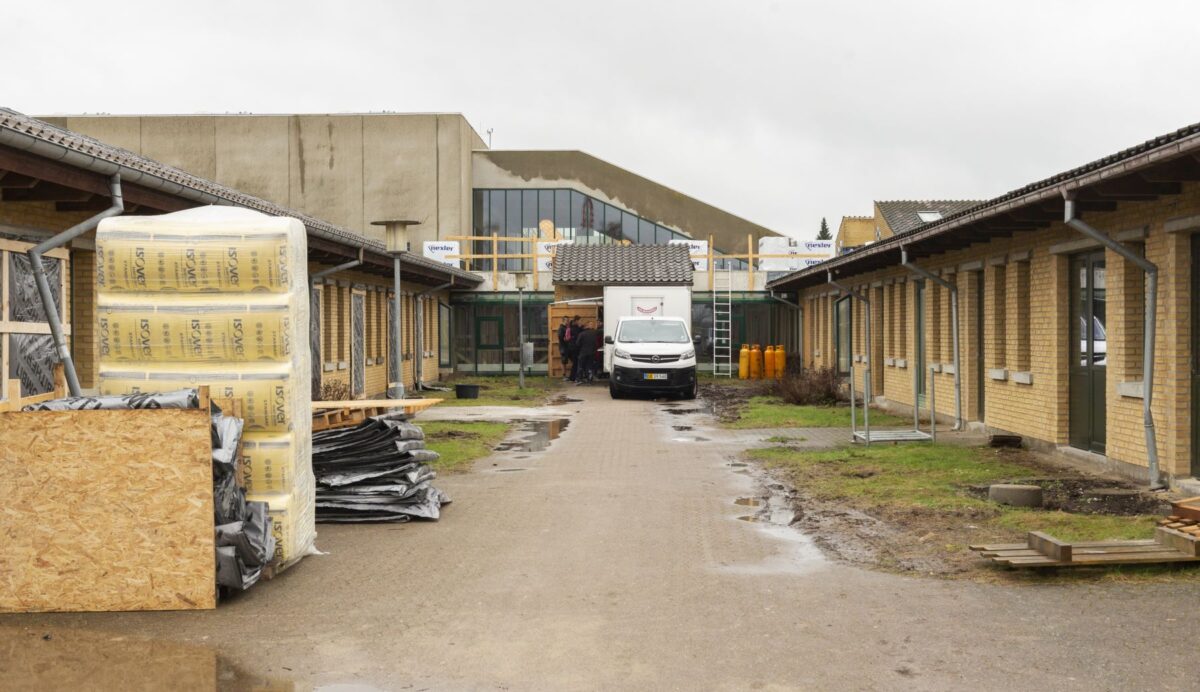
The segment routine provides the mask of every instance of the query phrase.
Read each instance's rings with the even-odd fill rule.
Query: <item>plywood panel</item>
[[[555,378],[564,376],[564,369],[561,360],[561,353],[558,342],[557,331],[562,318],[579,316],[581,321],[595,320],[599,318],[600,306],[595,304],[576,303],[578,304],[554,303],[549,306],[548,313],[549,345],[548,376]]]
[[[199,609],[215,607],[212,477],[209,416],[205,410],[94,410],[51,412],[0,412],[0,611],[85,611]]]

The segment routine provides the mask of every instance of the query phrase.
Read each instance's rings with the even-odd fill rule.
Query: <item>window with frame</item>
[[[4,309],[0,317],[0,399],[18,396],[29,396],[51,392],[54,388],[53,366],[58,362],[44,307],[34,279],[31,261],[26,253],[33,245],[0,238],[0,308]],[[55,248],[42,257],[42,265],[66,335],[71,335],[70,315],[66,312],[64,297],[67,293],[67,274],[69,270],[69,250]],[[9,380],[20,382],[20,392],[9,391]]]

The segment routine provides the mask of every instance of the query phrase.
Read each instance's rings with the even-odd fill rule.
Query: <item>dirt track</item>
[[[668,415],[663,403],[609,400],[603,388],[577,388],[570,393],[585,400],[553,409],[574,419],[562,437],[544,453],[500,455],[480,462],[475,471],[439,482],[455,499],[439,524],[320,527],[319,546],[331,554],[307,559],[293,570],[212,612],[19,616],[0,616],[0,678],[9,686],[45,662],[90,680],[103,680],[101,667],[136,653],[138,664],[125,669],[149,676],[164,661],[216,655],[244,673],[224,667],[227,685],[243,674],[296,682],[298,687],[351,682],[380,688],[483,689],[1042,689],[1195,688],[1195,673],[1167,642],[1191,641],[1189,609],[1200,596],[1200,587],[1175,585],[997,586],[897,576],[828,562],[806,537],[794,531],[736,520],[747,511],[734,500],[759,493],[752,477],[727,465],[746,439],[704,427],[706,415]]]

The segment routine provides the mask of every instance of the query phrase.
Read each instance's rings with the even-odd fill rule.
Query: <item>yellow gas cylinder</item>
[[[750,372],[749,379],[754,380],[761,379],[762,375],[762,352],[759,344],[755,344],[751,347],[750,354]]]
[[[784,345],[781,344],[776,347],[775,351],[776,379],[782,379],[786,372],[786,353]]]
[[[750,367],[750,352],[748,344],[742,344],[739,354],[739,368],[738,375],[739,379],[748,379]]]
[[[763,354],[763,379],[774,379],[776,376],[776,365],[775,361],[776,357],[775,350],[773,345],[768,344]]]

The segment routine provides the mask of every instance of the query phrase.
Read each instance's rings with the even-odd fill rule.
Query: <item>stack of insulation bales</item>
[[[315,484],[311,466],[311,375],[308,348],[307,252],[305,230],[299,220],[230,207],[205,207],[158,216],[107,218],[100,224],[96,239],[97,325],[100,344],[99,388],[101,394],[154,393],[208,384],[212,398],[240,399],[244,423],[242,470],[248,500],[268,503],[276,540],[275,566],[282,568],[315,551]]]

